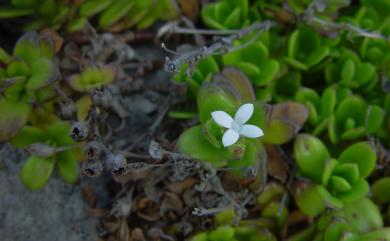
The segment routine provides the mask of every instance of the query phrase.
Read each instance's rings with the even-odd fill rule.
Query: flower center
[[[237,123],[233,122],[232,123],[231,127],[234,131],[239,132],[240,127]]]

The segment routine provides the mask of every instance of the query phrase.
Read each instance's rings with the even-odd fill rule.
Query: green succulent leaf
[[[370,175],[370,173],[374,170],[376,162],[376,154],[372,147],[367,143],[363,142],[359,142],[354,144],[350,146],[341,153],[338,159],[339,163],[353,163],[357,165],[359,170],[360,178],[365,178]]]
[[[94,15],[102,11],[108,7],[110,5],[111,1],[109,0],[87,0],[89,1],[85,1],[79,8],[79,12],[80,16],[85,17],[89,17]]]
[[[68,149],[68,151],[64,151],[57,154],[56,159],[59,172],[60,176],[67,182],[73,184],[77,181],[78,177],[78,162],[71,150],[70,152]]]
[[[369,185],[367,181],[363,179],[359,179],[357,182],[352,185],[350,190],[348,191],[341,192],[337,194],[337,197],[344,201],[352,201],[360,199],[364,197],[368,194],[369,190]]]
[[[91,67],[84,70],[81,74],[73,76],[72,80],[70,81],[71,85],[75,90],[82,91],[87,91],[92,89],[101,87],[102,86],[110,83],[114,80],[116,75],[115,70],[113,67],[109,66],[104,66],[106,67],[99,68]]]
[[[13,7],[0,7],[0,18],[13,18],[26,16],[34,14],[35,9],[33,8],[19,8],[15,7],[11,6]]]
[[[338,164],[338,161],[335,159],[331,158],[331,159],[326,160],[322,176],[322,185],[327,186],[331,177],[332,177],[333,172]]]
[[[337,176],[333,175],[330,179],[330,185],[333,190],[337,192],[346,192],[352,189],[352,187],[347,180],[342,177]]]
[[[202,128],[199,124],[199,126],[195,126],[183,132],[178,141],[178,149],[183,153],[190,156],[192,158],[200,160],[207,161],[218,167],[226,165],[226,160],[230,157],[230,153],[225,149],[218,149],[212,146],[204,137],[202,133]]]
[[[299,169],[303,175],[310,178],[318,183],[322,183],[322,175],[325,161],[329,159],[330,155],[325,145],[317,138],[308,134],[300,134],[295,138],[294,145],[294,157],[297,163]]]
[[[6,70],[7,74],[8,77],[25,76],[31,75],[30,74],[30,69],[26,64],[26,63],[21,60],[12,60],[8,65]]]
[[[26,126],[21,129],[21,130],[11,141],[11,143],[17,147],[24,147],[31,144],[39,142],[43,142],[47,140],[47,138],[43,130],[30,126]]]
[[[0,113],[4,113],[0,119],[0,141],[5,141],[10,139],[16,135],[25,124],[27,122],[31,109],[30,105],[25,103],[19,102],[10,101],[4,98],[0,100]]]
[[[383,122],[385,117],[385,113],[383,109],[379,106],[375,105],[371,105],[368,107],[367,116],[367,127],[366,127],[368,132],[371,133],[375,132],[376,130],[380,128]]]
[[[234,228],[229,226],[220,226],[209,234],[209,240],[212,241],[224,241],[231,240],[234,236]]]
[[[99,23],[100,27],[105,28],[106,28],[113,24],[122,18],[128,13],[135,3],[135,1],[121,0],[119,0],[114,2],[108,7],[107,7],[101,15],[99,19]]]
[[[26,87],[27,90],[35,90],[41,87],[46,84],[50,81],[56,78],[55,73],[53,62],[45,58],[41,58],[34,60],[34,61],[31,65],[31,75],[29,79],[27,80]]]
[[[55,162],[51,159],[47,158],[43,158],[35,156],[30,156],[26,161],[23,166],[21,170],[20,177],[23,184],[27,187],[32,190],[37,190],[43,187],[48,181],[52,173]]]
[[[342,202],[334,197],[323,187],[319,185],[310,185],[312,186],[303,187],[302,189],[298,189],[295,194],[295,200],[298,206],[303,213],[311,217],[321,214],[325,209],[327,207],[331,207],[340,208],[344,205]]]
[[[389,193],[390,187],[390,177],[384,177],[374,182],[376,183],[374,183],[371,187],[371,191],[374,199],[376,203],[381,204],[389,203],[390,201],[390,191]]]
[[[48,127],[45,133],[51,140],[59,146],[64,146],[71,145],[75,143],[71,137],[69,136],[70,124],[67,122],[61,121],[57,121]]]
[[[343,208],[342,213],[354,232],[363,233],[369,232],[369,231],[383,228],[383,221],[380,213],[378,208],[370,199],[366,198],[362,198],[355,201],[346,203]]]
[[[331,115],[334,111],[336,105],[337,99],[336,92],[335,90],[331,88],[326,88],[321,97],[321,116],[326,117]]]
[[[346,163],[338,165],[336,168],[335,168],[333,173],[338,176],[342,177],[350,183],[352,184],[357,182],[359,178],[359,170],[357,164],[353,163]]]

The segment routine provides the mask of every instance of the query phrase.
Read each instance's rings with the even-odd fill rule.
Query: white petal
[[[241,126],[239,133],[244,136],[250,138],[256,138],[264,135],[263,131],[259,127],[252,125],[245,125]]]
[[[231,128],[231,126],[233,121],[232,117],[230,115],[223,111],[216,111],[211,113],[212,117],[216,123],[222,126],[223,127],[227,128]]]
[[[248,103],[241,106],[237,111],[234,118],[234,122],[238,124],[238,125],[242,125],[248,121],[251,117],[253,113],[254,109],[254,108],[253,104]]]
[[[239,133],[231,129],[228,129],[224,134],[222,138],[222,142],[224,147],[230,146],[231,145],[235,143],[236,143],[239,138]]]

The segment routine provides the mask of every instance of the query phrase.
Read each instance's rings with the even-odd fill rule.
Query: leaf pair
[[[71,149],[65,150],[46,157],[35,155],[29,156],[29,157],[24,164],[21,171],[20,176],[22,183],[31,190],[37,190],[43,187],[48,181],[53,171],[55,164],[58,167],[59,173],[64,180],[69,183],[74,183],[77,181],[78,173],[78,162],[75,156],[75,151]],[[31,144],[38,143],[45,143],[55,148],[69,146],[75,144],[68,134],[70,126],[68,123],[59,121],[51,125],[45,129],[41,129],[29,126],[25,126],[16,137],[13,138],[11,142],[18,147],[26,147]]]
[[[369,185],[365,179],[371,174],[375,167],[376,161],[376,155],[374,149],[367,143],[361,141],[350,146],[341,153],[337,160],[330,157],[330,155],[325,145],[316,137],[306,134],[302,134],[297,136],[294,142],[294,157],[301,175],[310,179],[314,185],[300,187],[295,198],[302,211],[309,215],[313,216],[323,212],[326,207],[331,207],[338,208],[342,207],[344,202],[354,201],[366,196],[369,191]]]

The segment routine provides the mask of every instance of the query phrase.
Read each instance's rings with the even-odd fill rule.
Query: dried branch
[[[276,23],[268,20],[261,23],[255,23],[248,27],[241,30],[233,30],[233,34],[226,37],[222,37],[217,41],[208,47],[206,46],[181,54],[167,48],[163,42],[161,46],[165,51],[177,56],[171,60],[169,57],[166,57],[165,62],[165,70],[169,72],[178,72],[180,68],[183,64],[188,64],[188,68],[186,72],[187,75],[191,75],[195,69],[197,64],[200,60],[208,57],[209,56],[218,55],[233,51],[240,49],[256,39],[262,33],[268,30],[272,26]],[[244,37],[252,33],[257,33],[252,39],[243,45],[236,47],[233,46],[233,42]],[[208,31],[206,30],[200,30],[203,31]]]

